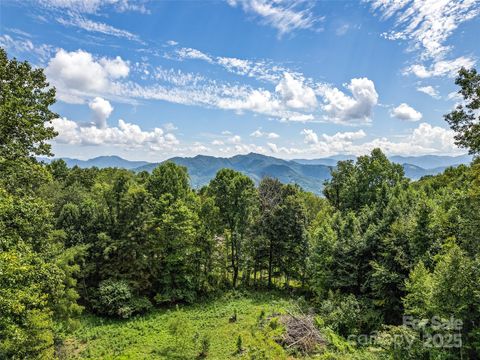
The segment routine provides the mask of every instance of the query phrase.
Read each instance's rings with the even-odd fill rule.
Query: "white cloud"
[[[263,132],[260,131],[260,129],[258,129],[256,130],[250,134],[250,136],[255,137],[257,137],[258,138],[263,136]]]
[[[45,44],[35,44],[29,39],[24,38],[20,37],[13,38],[7,34],[3,34],[5,35],[0,35],[0,46],[4,48],[10,52],[17,53],[26,53],[30,54],[34,53],[38,56],[41,62],[48,60],[48,59],[54,51],[54,49],[52,46]]]
[[[51,9],[60,9],[69,10],[78,13],[94,14],[103,8],[109,6],[113,6],[113,9],[119,12],[132,11],[136,11],[142,13],[148,13],[148,11],[141,2],[135,1],[132,3],[127,0],[40,0],[39,2],[45,7]]]
[[[351,132],[338,132],[335,134],[331,136],[324,134],[323,133],[322,137],[327,143],[332,143],[340,141],[344,141],[349,142],[363,138],[367,135],[366,134],[363,130],[357,130],[359,131]]]
[[[174,131],[178,129],[173,123],[169,122],[170,123],[165,123],[163,126],[163,128],[167,131]]]
[[[449,100],[460,101],[463,99],[462,95],[458,92],[450,92],[447,96],[448,101]]]
[[[347,124],[364,123],[370,123],[374,108],[378,101],[378,96],[373,82],[367,78],[353,78],[346,87],[352,94],[352,96],[345,95],[342,91],[325,85],[317,90],[324,97],[324,104],[322,107],[326,114],[325,119],[334,122]]]
[[[97,22],[93,21],[82,16],[77,14],[71,14],[71,16],[67,18],[58,18],[57,20],[61,25],[76,27],[89,32],[95,32],[107,35],[112,36],[123,38],[130,40],[141,42],[138,36],[128,31],[116,28],[112,26],[105,23]]]
[[[130,71],[128,63],[122,60],[120,56],[115,57],[117,58],[111,59],[105,58],[105,57],[100,59],[99,62],[103,67],[108,74],[112,79],[116,79],[120,78],[127,77]]]
[[[262,138],[260,137],[265,137],[269,139],[276,139],[280,137],[281,136],[276,133],[272,132],[262,132],[260,128],[256,130],[250,134],[251,137]]]
[[[304,152],[327,156],[340,153],[346,153],[351,154],[352,149],[354,148],[353,141],[364,138],[366,135],[364,131],[360,130],[353,132],[338,132],[333,135],[322,134],[320,136],[310,129],[304,129],[301,133],[304,137],[304,142],[310,145],[310,147],[302,150]]]
[[[244,94],[238,94],[241,95],[229,98],[220,98],[218,101],[218,108],[227,109],[241,111],[247,110],[265,114],[275,115],[281,108],[281,103],[271,95],[273,94],[267,90],[252,89]]]
[[[191,85],[195,86],[206,79],[202,76],[197,74],[191,73],[187,73],[177,69],[177,70],[171,68],[169,69],[165,69],[159,66],[154,71],[154,76],[156,80],[162,81],[178,86],[184,86]]]
[[[108,117],[112,114],[113,108],[108,100],[106,100],[100,97],[95,97],[89,104],[90,109],[93,111],[93,115],[94,123],[97,128],[107,128],[107,121]]]
[[[304,129],[301,133],[303,136],[304,134],[304,139],[305,143],[312,144],[317,144],[319,140],[318,141],[318,136],[313,130],[309,129]]]
[[[390,39],[405,39],[411,41],[413,49],[417,50],[421,50],[423,59],[438,59],[444,56],[452,47],[445,45],[446,41],[461,23],[472,19],[479,14],[480,10],[477,0],[371,0],[372,8],[382,13],[383,17],[387,19],[393,17],[395,18],[395,30],[384,35]]]
[[[317,103],[317,100],[313,89],[305,85],[302,80],[296,79],[289,73],[285,73],[283,78],[276,87],[275,90],[280,96],[282,100],[288,107],[296,109],[307,109],[316,107]]]
[[[211,144],[216,146],[220,146],[224,145],[224,142],[220,140],[213,140],[211,143]]]
[[[294,114],[296,115],[292,115],[287,119],[281,119],[285,121],[301,122],[303,123],[314,120],[316,118],[311,114]]]
[[[174,50],[172,54],[166,54],[165,57],[169,59],[183,60],[187,59],[202,60],[211,64],[215,64],[222,67],[227,71],[236,75],[245,76],[258,80],[276,83],[283,78],[283,72],[289,72],[289,70],[282,66],[274,64],[266,60],[250,60],[231,57],[219,56],[214,56],[197,49],[191,48],[182,48]]]
[[[268,133],[267,132],[266,137],[269,139],[276,139],[280,137],[281,136],[276,133],[272,132]]]
[[[241,142],[241,137],[239,135],[235,135],[231,137],[227,139],[227,141],[232,144],[240,144]]]
[[[211,57],[204,53],[196,49],[190,48],[182,48],[177,50],[177,55],[178,55],[180,59],[197,59],[206,61],[210,63],[212,62],[212,61]]]
[[[74,121],[64,118],[59,118],[52,121],[53,126],[59,134],[55,139],[55,142],[60,143],[79,145],[110,145],[131,148],[146,147],[153,150],[158,150],[171,147],[179,143],[173,134],[165,134],[162,129],[156,128],[151,131],[144,131],[138,125],[126,122],[120,118],[117,127],[111,127],[99,128],[95,126],[81,126]]]
[[[232,6],[240,5],[245,12],[254,14],[260,17],[264,23],[277,29],[280,36],[298,29],[312,29],[317,21],[321,20],[321,18],[315,18],[312,11],[308,6],[304,6],[307,2],[298,0],[288,3],[280,1],[270,0],[228,0],[228,3]]]
[[[439,99],[440,97],[438,92],[437,89],[432,86],[428,85],[428,86],[417,87],[418,92],[422,92],[436,99]]]
[[[238,75],[245,76],[258,80],[272,82],[278,82],[283,77],[283,73],[288,70],[282,66],[272,64],[264,60],[257,61],[228,57],[217,57],[215,60],[216,64],[222,66],[227,71]]]
[[[70,52],[60,49],[56,54],[49,62],[45,72],[49,80],[57,89],[57,94],[60,100],[72,103],[83,103],[83,97],[103,93],[110,93],[115,84],[111,81],[128,76],[129,70],[128,63],[124,61],[119,57],[113,59],[103,58],[97,61],[90,53],[80,50]]]
[[[418,121],[422,118],[422,114],[411,107],[407,104],[405,103],[401,103],[400,105],[391,110],[390,115],[399,119],[409,121]]]
[[[437,126],[433,126],[427,123],[421,123],[413,132],[410,138],[411,143],[422,147],[426,149],[430,149],[434,152],[436,151],[448,153],[449,152],[458,152],[458,149],[455,144],[454,137],[454,132],[449,129],[445,129]]]
[[[178,42],[177,42],[173,40],[169,40],[165,43],[168,43],[166,44],[170,46],[174,46],[178,45]]]
[[[408,67],[404,73],[412,73],[421,78],[436,76],[445,76],[454,77],[460,67],[464,66],[468,68],[475,64],[475,59],[463,56],[451,60],[444,59],[453,48],[452,44],[447,46],[447,41],[460,24],[472,19],[480,13],[480,8],[477,0],[365,0],[371,3],[372,8],[381,13],[383,19],[394,18],[394,30],[382,35],[387,38],[393,40],[406,40],[411,44],[408,50],[419,52],[421,63],[417,63]],[[424,65],[427,61],[431,65]]]
[[[336,154],[362,155],[368,153],[375,148],[380,148],[389,155],[413,155],[436,154],[458,154],[462,151],[454,144],[454,131],[431,125],[427,123],[421,123],[407,135],[396,136],[394,141],[384,137],[380,138],[375,138],[367,142],[359,143],[358,141],[368,135],[362,130],[351,132],[337,133],[333,135],[322,134],[321,136],[317,135],[313,130],[307,129],[303,129],[304,141],[311,146],[303,149],[301,153],[318,156],[330,156]]]
[[[415,64],[405,69],[405,74],[413,73],[415,75],[420,78],[438,77],[441,76],[455,77],[458,75],[458,71],[461,67],[470,68],[475,65],[475,61],[472,59],[463,56],[452,60],[441,60],[435,62],[428,68],[421,64]]]

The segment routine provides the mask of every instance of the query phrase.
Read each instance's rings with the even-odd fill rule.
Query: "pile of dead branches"
[[[281,323],[285,326],[286,330],[282,338],[282,344],[286,349],[291,348],[306,353],[311,353],[318,349],[319,346],[326,345],[326,341],[325,339],[315,325],[314,315],[307,315],[300,311],[300,313],[298,314],[289,313],[280,317]]]

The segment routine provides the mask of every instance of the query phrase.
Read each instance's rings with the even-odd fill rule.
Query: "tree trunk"
[[[272,279],[273,261],[273,241],[270,240],[269,253],[269,257],[268,276],[268,287],[271,288],[272,283]]]

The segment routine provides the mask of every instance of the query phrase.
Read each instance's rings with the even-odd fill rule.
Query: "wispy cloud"
[[[302,29],[313,29],[316,23],[323,20],[323,17],[317,17],[314,15],[309,2],[300,0],[288,1],[262,0],[227,0],[228,4],[241,7],[247,13],[251,13],[260,18],[262,23],[273,27],[277,30],[280,37],[295,30]]]
[[[46,62],[54,52],[55,48],[51,45],[34,43],[28,38],[22,37],[13,37],[7,34],[3,34],[5,35],[0,35],[0,46],[14,53],[33,54],[37,55],[41,63]]]
[[[385,19],[393,17],[395,20],[395,29],[383,35],[390,39],[403,39],[411,41],[413,49],[421,51],[421,55],[423,59],[437,59],[445,55],[451,48],[445,44],[446,40],[458,27],[462,23],[472,19],[480,13],[480,7],[477,0],[372,0],[371,3],[373,9],[379,11]]]
[[[145,5],[145,1],[139,0],[132,1],[126,0],[37,0],[44,7],[50,9],[60,9],[73,11],[77,13],[96,14],[101,10],[106,8],[110,8],[118,12],[124,12],[131,11],[143,13],[149,13],[149,12]]]
[[[93,21],[82,16],[78,14],[73,13],[69,16],[63,18],[61,17],[56,20],[61,24],[67,26],[71,26],[79,28],[85,31],[92,32],[100,33],[106,35],[122,38],[125,38],[133,41],[142,42],[138,36],[128,31],[116,28],[112,26],[105,23]]]
[[[394,19],[394,28],[390,31],[383,34],[385,38],[393,40],[406,40],[410,45],[408,50],[420,53],[419,60],[423,62],[430,62],[430,65],[416,64],[409,67],[406,72],[420,77],[439,76],[449,76],[459,68],[464,65],[472,66],[475,62],[472,58],[462,57],[454,59],[445,59],[448,53],[452,50],[453,46],[447,44],[447,40],[460,25],[480,14],[480,6],[477,0],[367,0],[375,12],[380,14],[383,19]]]

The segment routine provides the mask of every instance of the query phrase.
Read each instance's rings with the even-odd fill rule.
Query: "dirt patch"
[[[86,344],[82,343],[75,339],[71,338],[66,338],[56,349],[56,355],[60,360],[67,359],[75,359],[79,358],[82,351],[86,348]]]

